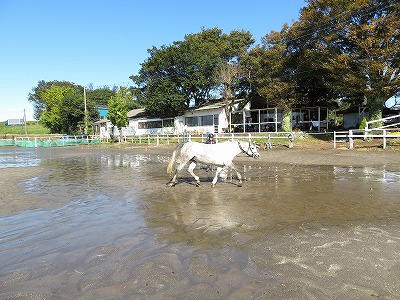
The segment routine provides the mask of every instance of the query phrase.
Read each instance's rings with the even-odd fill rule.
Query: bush
[[[360,129],[364,130],[366,126],[367,119],[364,117],[361,122],[359,128]]]

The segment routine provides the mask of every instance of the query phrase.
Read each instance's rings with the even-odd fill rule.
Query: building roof
[[[201,106],[189,108],[188,112],[189,111],[200,111],[205,110],[218,109],[224,107],[225,107],[225,103],[221,100],[213,102],[209,102]],[[234,102],[234,104],[240,103],[244,101],[244,99],[235,99]]]
[[[369,110],[364,106],[351,106],[351,107],[341,110],[335,112],[338,114],[342,114],[357,113],[361,113]]]
[[[127,113],[127,117],[130,118],[135,118],[146,117],[148,115],[145,110],[146,109],[140,108],[139,109],[135,109],[131,110]]]

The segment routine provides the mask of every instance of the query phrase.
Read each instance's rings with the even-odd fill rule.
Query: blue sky
[[[92,83],[94,87],[120,85],[132,85],[129,76],[137,74],[141,64],[148,56],[147,50],[153,46],[168,45],[184,39],[185,34],[200,32],[202,28],[219,27],[225,34],[236,29],[250,31],[258,43],[263,35],[274,30],[279,31],[285,22],[290,24],[299,17],[299,10],[306,5],[305,0],[249,0],[245,1],[207,0],[197,1],[179,0],[125,1],[121,0],[107,1],[98,1],[0,0],[0,121],[12,118],[22,118],[25,108],[27,120],[32,120],[33,109],[31,104],[27,99],[29,94],[39,81],[63,80],[86,86]]]

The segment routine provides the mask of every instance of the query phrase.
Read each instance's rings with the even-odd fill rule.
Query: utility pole
[[[27,136],[27,125],[26,118],[25,107],[24,110],[24,119],[25,133]]]
[[[88,122],[87,111],[86,94],[86,87],[84,87],[84,118],[85,128],[84,133],[87,134],[88,132]]]

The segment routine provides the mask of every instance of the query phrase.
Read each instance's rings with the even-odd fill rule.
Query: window
[[[196,126],[200,125],[198,123],[198,118],[197,116],[195,117],[185,117],[185,125],[193,127],[194,126]]]
[[[209,125],[213,125],[213,115],[209,115],[205,116],[201,116],[200,119],[200,125],[205,126]]]
[[[174,119],[164,119],[163,122],[163,127],[174,127]]]
[[[197,126],[207,126],[218,125],[218,115],[207,115],[203,116],[185,117],[185,125],[192,127]]]
[[[138,122],[138,128],[141,129],[161,128],[162,128],[162,121],[160,120],[158,121],[150,121]]]

